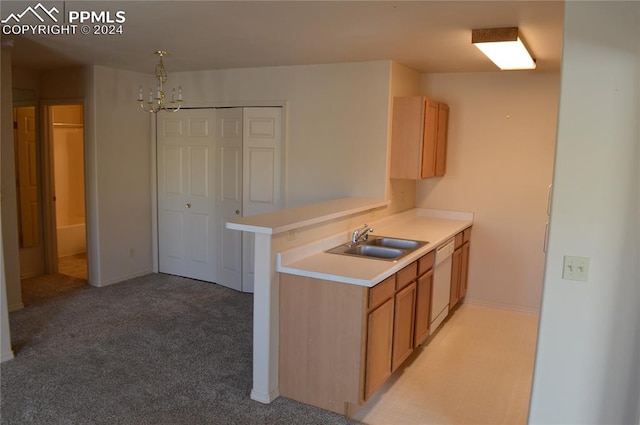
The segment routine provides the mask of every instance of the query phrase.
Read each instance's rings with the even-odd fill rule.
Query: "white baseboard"
[[[269,404],[277,398],[279,397],[279,389],[277,388],[268,393],[259,392],[254,389],[252,389],[250,396],[251,399],[259,402],[265,404]]]
[[[8,308],[8,312],[12,312],[20,310],[24,308],[24,304],[21,302],[20,303],[16,303],[14,304],[8,305],[7,310]]]
[[[88,283],[95,287],[102,287],[107,286],[125,281],[131,279],[142,276],[152,273],[152,269],[145,269],[145,270],[121,276],[108,280],[100,282],[97,284],[90,282]]]
[[[539,309],[507,304],[498,303],[489,301],[469,298],[465,298],[463,302],[466,304],[486,307],[491,308],[514,311],[530,314],[539,315]]]
[[[14,359],[14,355],[13,351],[9,351],[9,352],[2,353],[0,356],[0,363],[10,360]]]

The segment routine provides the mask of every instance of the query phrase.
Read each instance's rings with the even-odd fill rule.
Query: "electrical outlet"
[[[587,282],[588,280],[589,263],[590,259],[587,257],[583,257],[565,256],[564,261],[562,278],[567,280],[582,281]]]

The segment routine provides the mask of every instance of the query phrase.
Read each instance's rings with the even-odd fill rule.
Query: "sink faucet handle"
[[[357,229],[353,232],[352,239],[352,241],[354,244],[359,242],[360,238],[361,239],[366,241],[368,238],[368,233],[373,232],[373,228],[372,228],[365,223],[361,228]]]

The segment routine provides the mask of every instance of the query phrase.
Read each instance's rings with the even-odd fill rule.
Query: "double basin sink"
[[[405,256],[428,243],[427,241],[413,240],[371,235],[367,240],[356,243],[346,243],[325,251],[329,253],[361,257],[393,261],[401,258]]]

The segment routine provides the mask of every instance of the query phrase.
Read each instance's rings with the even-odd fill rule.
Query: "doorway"
[[[14,132],[15,172],[18,220],[18,234],[21,278],[36,276],[44,273],[45,269],[44,265],[41,211],[41,203],[39,166],[36,121],[36,106],[30,105],[28,106],[14,106],[13,111]]]
[[[28,305],[35,301],[52,297],[87,284],[88,276],[86,248],[83,105],[76,104],[45,105],[39,115],[35,97],[29,102],[22,100],[23,96],[13,105],[14,135],[20,271],[23,304]]]
[[[50,119],[48,132],[52,165],[52,178],[55,226],[55,246],[57,269],[58,273],[86,280],[88,279],[87,260],[85,198],[84,141],[83,105],[78,104],[54,105],[48,107]]]

